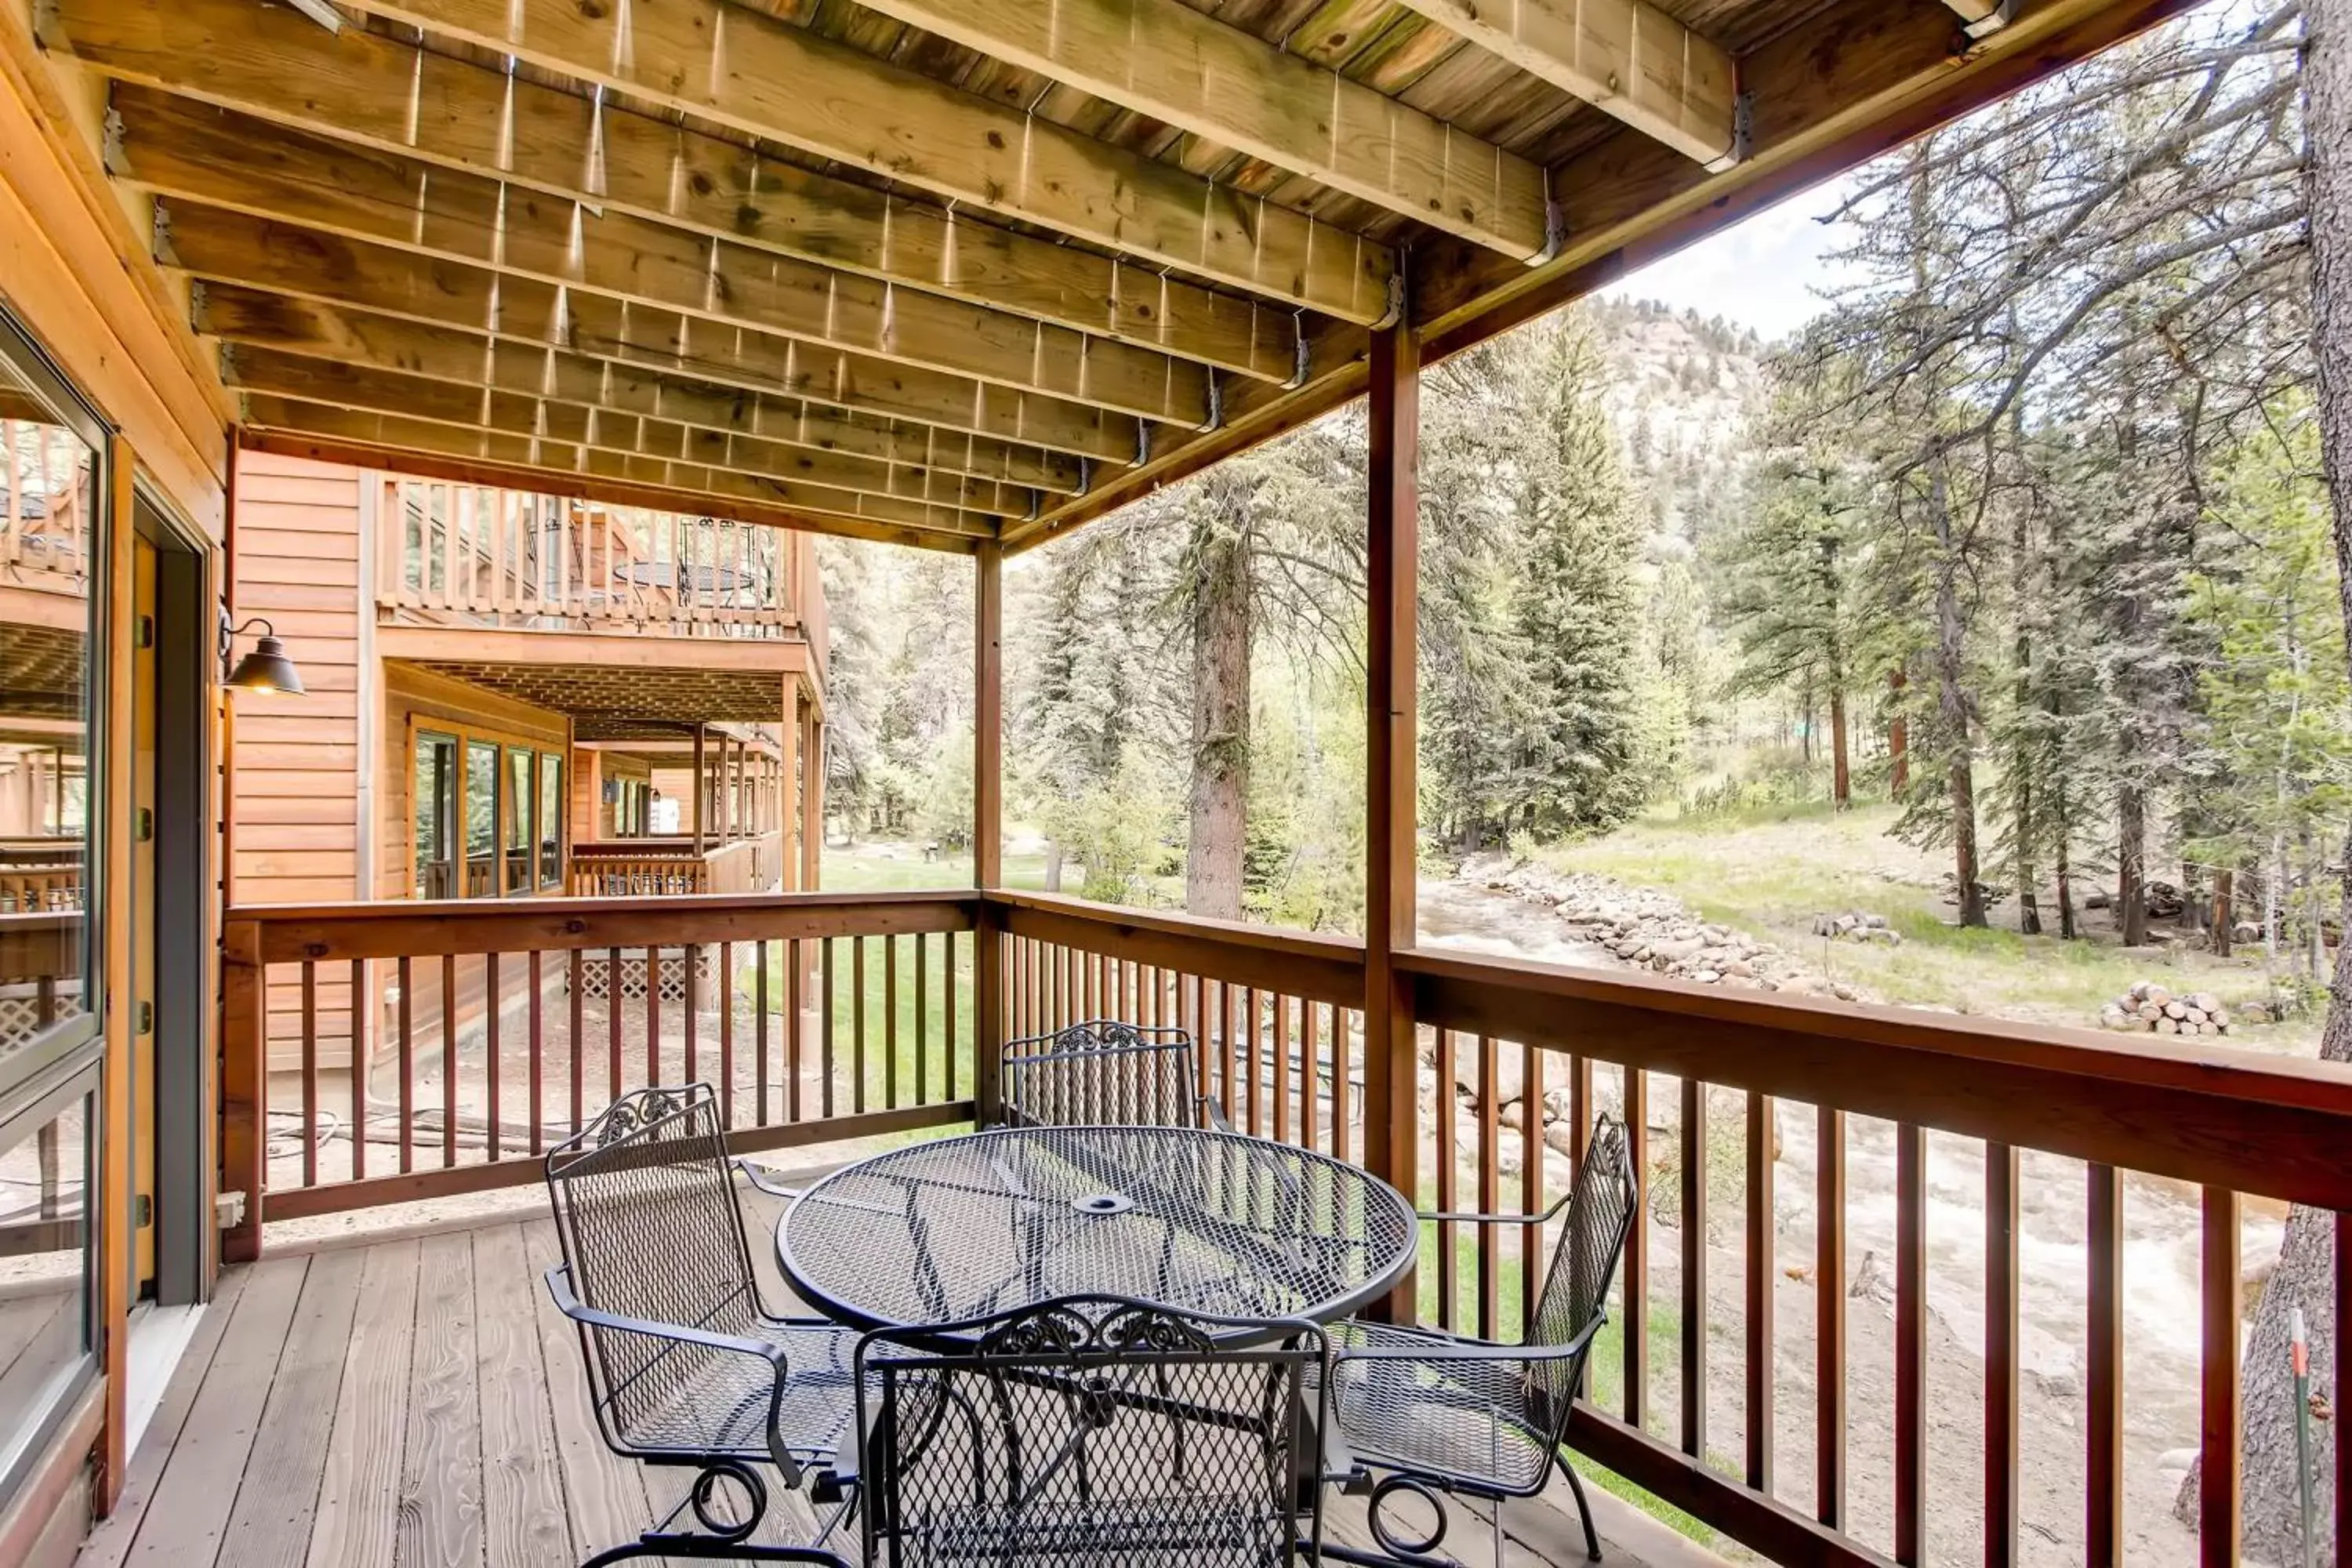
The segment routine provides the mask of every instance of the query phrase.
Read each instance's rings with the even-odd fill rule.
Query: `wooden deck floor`
[[[81,1568],[564,1568],[628,1539],[682,1494],[683,1475],[621,1461],[605,1449],[591,1419],[578,1344],[539,1279],[558,1249],[551,1222],[541,1217],[277,1254],[226,1274],[130,1466],[121,1507],[91,1535]],[[1720,1561],[1605,1493],[1597,1500],[1608,1560],[1622,1568],[1720,1568]],[[1507,1568],[1583,1562],[1574,1515],[1539,1500],[1507,1510]],[[1487,1528],[1458,1514],[1452,1548],[1473,1568],[1494,1568]],[[785,1493],[776,1539],[813,1534],[803,1498]],[[1359,1505],[1339,1499],[1327,1528],[1344,1541],[1365,1542]],[[772,1300],[789,1299],[771,1274]]]

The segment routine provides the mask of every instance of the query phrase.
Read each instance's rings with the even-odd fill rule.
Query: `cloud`
[[[1751,328],[1769,341],[1790,333],[1825,309],[1820,291],[1845,283],[1850,270],[1826,253],[1842,240],[1841,226],[1817,221],[1843,200],[1850,180],[1843,179],[1814,186],[1639,270],[1602,292],[1608,298],[1659,300],[1679,310],[1686,308]]]

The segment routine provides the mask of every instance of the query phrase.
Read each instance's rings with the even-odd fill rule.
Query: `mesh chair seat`
[[[752,1460],[766,1458],[773,1379],[769,1363],[744,1354],[704,1352],[682,1345],[668,1353],[693,1361],[691,1369],[664,1384],[656,1399],[614,1411],[615,1447],[636,1456],[730,1454]],[[767,1320],[730,1328],[731,1332],[784,1349],[789,1374],[775,1426],[791,1450],[813,1460],[829,1459],[855,1414],[855,1384],[852,1368],[856,1335],[829,1325]]]
[[[1516,1494],[1540,1489],[1552,1458],[1549,1434],[1530,1425],[1524,1416],[1531,1363],[1510,1348],[1440,1334],[1352,1321],[1328,1330],[1334,1352],[1376,1352],[1379,1359],[1341,1359],[1333,1374],[1332,1403],[1339,1433],[1354,1457],[1377,1466],[1447,1479],[1470,1489],[1491,1488]],[[1433,1352],[1428,1359],[1402,1359],[1423,1348]],[[1475,1359],[1456,1359],[1460,1351],[1484,1352]]]

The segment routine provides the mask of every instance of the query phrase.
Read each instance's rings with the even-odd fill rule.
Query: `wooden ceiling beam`
[[[121,135],[113,162],[121,175],[152,192],[415,253],[769,332],[807,342],[1197,428],[1213,427],[1218,414],[1211,371],[1192,362],[730,243],[624,214],[595,212],[583,204],[285,128],[141,87],[118,92]]]
[[[757,247],[963,300],[1265,380],[1286,383],[1295,374],[1300,322],[1296,310],[1209,289],[1169,274],[812,171],[724,140],[356,27],[332,36],[289,12],[240,0],[56,0],[56,32],[91,69],[306,130],[500,179]]]
[[[1599,109],[1704,165],[1722,165],[1736,157],[1735,105],[1737,77],[1731,55],[1643,0],[1401,0],[1403,5],[1445,29]]]
[[[1352,232],[938,80],[730,0],[678,0],[662,5],[579,4],[576,0],[366,0],[364,10],[790,145],[907,184],[1310,310],[1370,323],[1386,319],[1398,262],[1391,248]]]
[[[627,363],[635,365],[1025,441],[1108,461],[1132,463],[1141,447],[1140,421],[1094,406],[824,348],[650,307],[191,203],[176,202],[163,208],[169,221],[160,261],[195,276]]]
[[[835,490],[915,501],[1001,518],[1028,516],[1038,509],[1039,492],[965,476],[798,447],[603,408],[484,389],[285,353],[230,345],[224,349],[224,380],[246,391],[589,447],[623,456],[652,458]]]
[[[1387,209],[1522,260],[1539,260],[1554,245],[1542,169],[1523,158],[1177,0],[861,0],[868,8],[1215,142]]]
[[[233,284],[213,283],[205,288],[194,323],[199,331],[229,344],[330,360],[355,367],[426,377],[467,388],[546,399],[627,416],[893,464],[929,468],[1057,494],[1079,494],[1087,477],[1082,458],[909,421],[856,415],[801,400],[681,379],[605,360],[273,294]]]
[[[994,527],[976,514],[919,502],[802,485],[689,463],[617,453],[553,439],[465,427],[404,415],[367,411],[254,392],[244,394],[243,425],[394,451],[406,450],[487,463],[534,472],[533,488],[585,495],[577,481],[586,479],[606,479],[666,492],[665,510],[725,516],[724,500],[749,503],[779,514],[860,521],[967,539],[993,537]]]

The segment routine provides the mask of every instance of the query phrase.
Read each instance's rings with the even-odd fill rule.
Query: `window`
[[[499,805],[499,747],[495,742],[469,740],[467,745],[464,797],[466,844],[466,898],[497,897]]]
[[[443,900],[461,896],[457,881],[457,739],[453,735],[419,731],[415,743],[413,797],[415,824],[413,897]]]
[[[93,721],[103,688],[101,583],[112,527],[102,425],[0,309],[0,564],[11,591],[0,617],[0,923],[8,937],[0,954],[0,1255],[28,1338],[0,1349],[0,1509],[96,1372],[92,1333],[97,1226],[87,1223],[102,1046],[93,936],[101,917],[89,780],[103,776]]]
[[[558,887],[562,878],[563,803],[563,759],[558,754],[541,752],[539,757],[539,806],[538,827],[539,857],[539,885],[544,889]]]
[[[502,891],[505,896],[520,896],[533,890],[534,807],[540,797],[532,777],[536,753],[529,748],[509,747],[506,749],[507,784],[504,834],[505,870]]]

